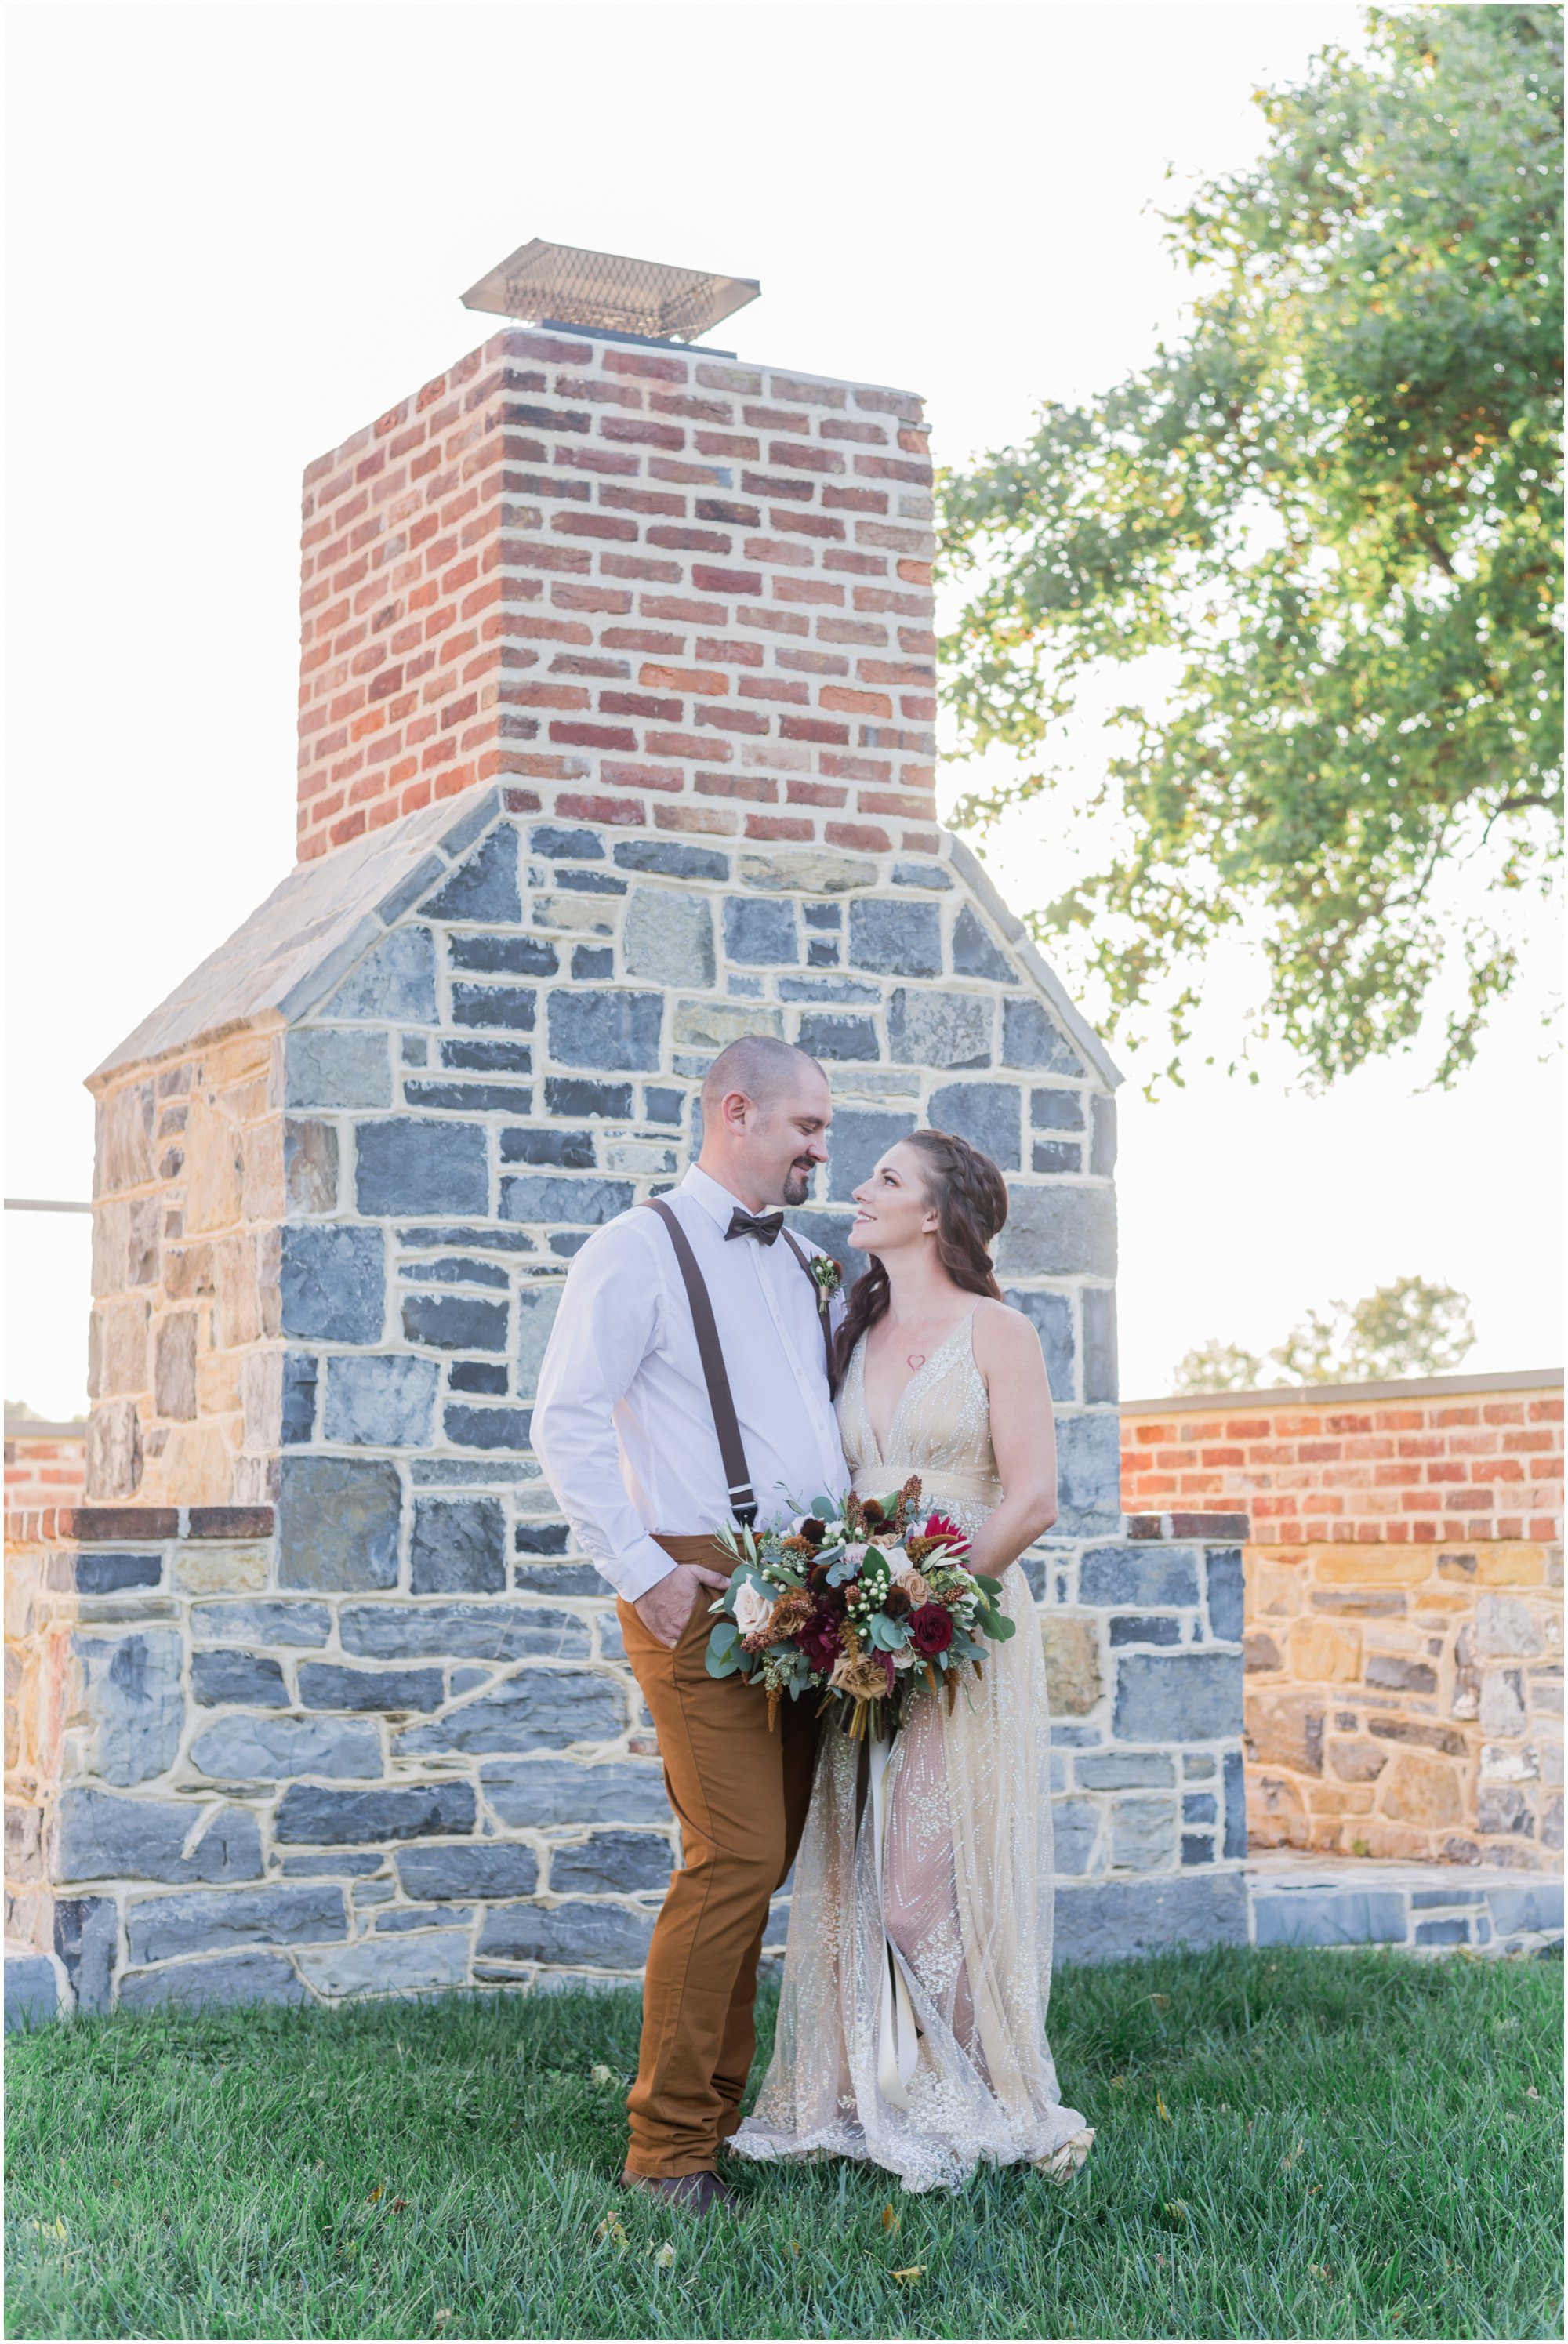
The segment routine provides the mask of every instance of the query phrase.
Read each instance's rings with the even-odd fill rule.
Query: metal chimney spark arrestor
[[[760,294],[758,281],[556,244],[535,237],[491,269],[460,298],[469,308],[500,313],[529,323],[562,325],[638,338],[693,341]]]

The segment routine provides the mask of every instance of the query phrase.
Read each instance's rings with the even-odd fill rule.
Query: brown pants
[[[794,1863],[807,1813],[818,1730],[812,1702],[784,1702],[770,1732],[764,1694],[738,1677],[709,1677],[704,1660],[713,1621],[703,1590],[674,1649],[660,1644],[624,1600],[617,1604],[626,1652],[656,1731],[668,1795],[682,1825],[683,1854],[653,1931],[647,1965],[639,2071],[627,2102],[632,2133],[626,2169],[647,2177],[674,2177],[713,2168],[720,2142],[739,2127],[740,2103],[754,2050],[754,2002],[769,1903]],[[707,1538],[661,1537],[658,1542],[678,1561],[728,1572],[733,1560]]]

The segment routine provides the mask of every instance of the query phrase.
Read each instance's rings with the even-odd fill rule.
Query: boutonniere
[[[843,1272],[838,1261],[827,1254],[815,1254],[811,1258],[809,1265],[811,1275],[818,1289],[820,1305],[824,1308],[842,1290]]]

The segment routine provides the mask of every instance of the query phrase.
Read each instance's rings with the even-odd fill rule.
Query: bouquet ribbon
[[[872,1738],[869,1750],[869,1789],[879,1917],[883,1922],[885,1975],[879,2009],[877,2082],[884,2099],[906,2109],[909,2104],[907,2087],[917,2063],[918,2048],[915,2010],[904,1970],[903,1958],[886,1931],[885,1917],[884,1866],[886,1816],[885,1777],[892,1755],[892,1739]]]

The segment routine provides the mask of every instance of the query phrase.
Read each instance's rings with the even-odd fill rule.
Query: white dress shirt
[[[633,1602],[674,1567],[650,1533],[700,1536],[733,1520],[686,1291],[668,1230],[657,1214],[637,1207],[597,1230],[574,1258],[541,1365],[531,1432],[534,1450],[580,1546],[620,1595]],[[695,1165],[663,1199],[678,1216],[708,1288],[762,1524],[846,1488],[848,1477],[829,1391],[816,1288],[781,1237],[770,1245],[724,1235],[740,1200]]]

